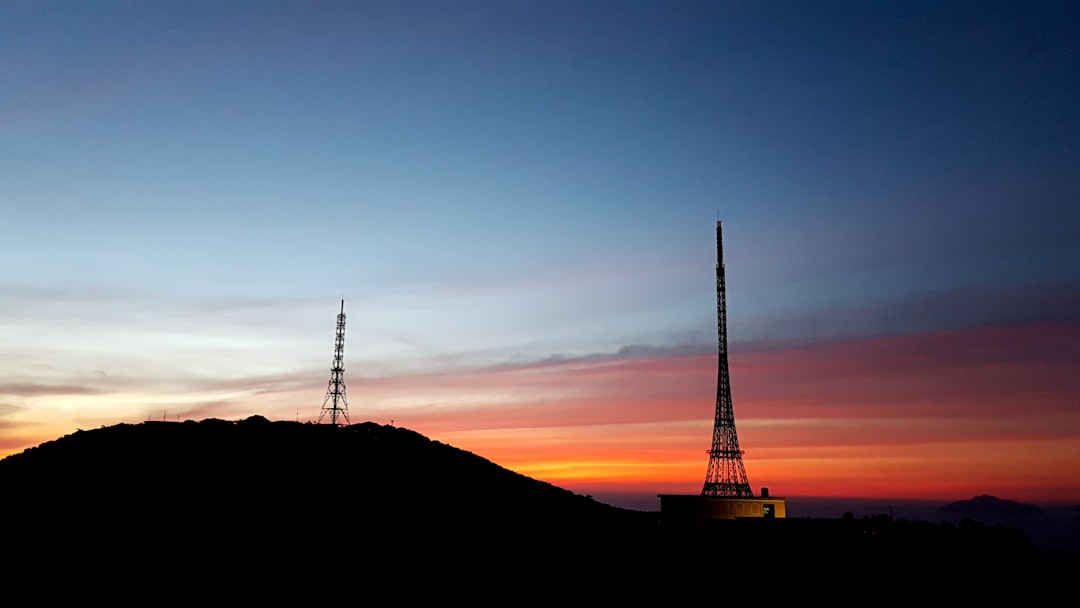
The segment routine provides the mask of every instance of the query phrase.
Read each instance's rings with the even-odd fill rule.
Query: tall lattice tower
[[[318,422],[321,423],[328,413],[331,424],[338,425],[339,416],[344,418],[345,424],[349,424],[348,407],[345,383],[343,377],[344,370],[343,359],[346,319],[344,311],[344,299],[341,303],[341,311],[337,317],[337,323],[334,354],[328,388],[321,410]]]
[[[725,283],[725,273],[723,261],[722,234],[721,221],[716,222],[717,254],[716,277],[718,328],[718,348],[719,356],[716,407],[712,445],[708,453],[710,457],[702,496],[717,497],[753,497],[744,467],[737,437],[733,411],[728,365]]]

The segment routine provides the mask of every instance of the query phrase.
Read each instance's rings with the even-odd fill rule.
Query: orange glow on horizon
[[[767,345],[731,353],[734,411],[751,487],[767,486],[777,496],[866,497],[956,500],[985,493],[1018,500],[1080,503],[1080,376],[1080,347],[1061,336],[1080,336],[1080,327],[1046,324],[831,342],[808,346]],[[478,455],[507,468],[586,494],[593,489],[648,493],[697,493],[704,479],[715,398],[715,355],[652,353],[641,358],[615,356],[370,379],[350,378],[351,419],[395,424]],[[23,421],[24,411],[8,416],[0,454],[9,454],[83,428],[146,420],[146,411],[168,411],[168,419],[241,418],[257,413],[276,420],[294,420],[297,401],[314,402],[322,387],[241,394],[191,405],[156,397],[155,404],[113,420],[97,395],[82,395],[63,403],[54,397],[39,406],[54,417]],[[138,402],[138,395],[124,395],[124,402]]]

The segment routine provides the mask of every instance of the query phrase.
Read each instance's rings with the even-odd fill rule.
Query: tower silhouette
[[[722,233],[721,221],[716,222],[717,254],[716,277],[718,333],[718,373],[716,406],[713,435],[707,472],[701,496],[714,497],[753,497],[744,467],[737,437],[733,411],[728,364],[726,315],[725,276],[723,260]]]
[[[337,425],[339,416],[344,417],[345,425],[349,424],[348,408],[345,383],[343,377],[344,369],[343,358],[346,318],[344,311],[344,300],[341,300],[341,311],[337,317],[337,323],[334,354],[328,388],[321,410],[318,422],[322,422],[329,412],[330,424]]]

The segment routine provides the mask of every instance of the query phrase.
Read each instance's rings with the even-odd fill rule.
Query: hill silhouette
[[[270,421],[257,416],[238,422],[211,419],[199,422],[123,424],[75,433],[0,460],[0,485],[4,492],[0,515],[9,528],[4,548],[10,581],[20,572],[59,571],[107,581],[117,576],[156,581],[164,575],[184,580],[184,589],[217,589],[225,580],[251,594],[255,588],[275,594],[299,591],[298,582],[326,576],[368,586],[395,585],[401,597],[421,591],[502,602],[507,588],[605,600],[642,600],[642,592],[670,598],[713,596],[706,582],[718,577],[755,577],[764,569],[791,577],[875,578],[907,573],[907,588],[958,581],[957,567],[980,572],[1008,571],[1011,581],[1027,580],[1019,574],[1045,571],[1036,550],[1019,530],[988,526],[893,522],[890,518],[717,521],[703,529],[673,528],[658,522],[657,514],[619,509],[507,470],[478,456],[400,428],[368,422],[345,427]]]
[[[194,563],[200,570],[274,573],[273,577],[311,576],[316,568],[360,570],[365,580],[386,580],[421,574],[497,576],[509,580],[532,575],[543,565],[579,571],[591,563],[596,550],[578,551],[580,547],[607,548],[614,556],[622,553],[617,547],[641,543],[640,532],[656,526],[655,515],[619,509],[508,470],[478,456],[428,438],[410,430],[367,422],[344,427],[271,421],[258,416],[237,422],[218,420],[124,424],[74,433],[0,460],[0,483],[4,489],[3,521],[19,523],[5,549],[54,569],[59,562],[78,572],[107,563],[111,572],[156,568],[167,572],[186,571]]]
[[[939,511],[945,512],[978,515],[1036,515],[1044,511],[1041,507],[998,498],[994,496],[984,494],[971,499],[952,502],[940,507]]]
[[[297,527],[334,529],[372,521],[443,530],[481,522],[494,526],[514,526],[517,520],[546,528],[578,521],[596,523],[617,514],[632,514],[507,470],[475,455],[429,439],[413,431],[369,422],[345,427],[270,421],[257,416],[238,422],[211,419],[198,422],[124,424],[75,433],[0,461],[0,475],[10,487],[19,487],[35,498],[38,509],[78,501],[103,521],[119,525],[141,524],[176,525],[177,521],[203,520],[206,525],[220,518],[215,505],[262,518],[282,517]]]

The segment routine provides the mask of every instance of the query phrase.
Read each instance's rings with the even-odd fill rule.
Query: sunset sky
[[[351,419],[403,426],[539,479],[615,502],[623,494],[698,493],[704,480],[716,394],[715,220],[723,220],[733,403],[749,481],[775,495],[956,500],[983,493],[1036,502],[1080,501],[1080,2],[953,2],[409,1],[397,2],[0,2],[0,457],[81,429],[153,419],[317,419],[327,386],[340,299],[348,316],[344,371]]]

